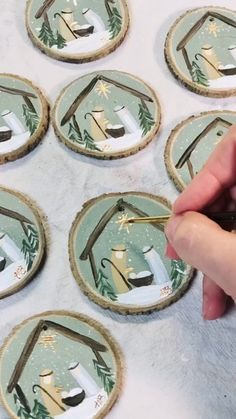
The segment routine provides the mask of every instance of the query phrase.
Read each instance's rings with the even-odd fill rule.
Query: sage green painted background
[[[25,128],[25,131],[29,131],[25,123],[25,119],[23,115],[23,110],[22,105],[25,103],[22,97],[23,96],[13,95],[6,93],[0,92],[0,126],[5,126],[7,125],[1,116],[1,113],[5,110],[10,110],[14,112],[20,120]],[[42,107],[41,102],[36,91],[27,84],[18,79],[10,77],[2,76],[0,74],[0,85],[11,88],[21,89],[27,92],[34,93],[37,97],[36,99],[30,98],[38,114],[39,118],[42,118]]]
[[[10,209],[14,211],[18,212],[31,220],[34,224],[34,228],[36,228],[38,232],[40,242],[40,231],[38,223],[31,209],[16,196],[8,192],[6,192],[0,189],[0,204],[2,207]],[[8,234],[14,241],[21,250],[22,244],[22,240],[26,238],[23,230],[21,225],[18,221],[2,215],[0,213],[0,232],[4,232]],[[5,254],[0,247],[0,256],[6,257],[8,266],[10,262],[11,263],[6,254]],[[35,258],[36,263],[37,258]]]
[[[119,226],[116,222],[122,213],[117,213],[110,221],[93,247],[93,252],[97,268],[101,267],[101,259],[105,257],[111,260],[111,249],[120,244],[124,244],[128,251],[127,261],[129,261],[128,266],[132,266],[136,274],[142,271],[149,271],[150,269],[142,253],[143,247],[153,245],[164,263],[169,274],[170,274],[170,261],[163,255],[165,254],[166,240],[164,234],[149,224],[136,224],[130,227],[130,234],[127,234],[124,229],[119,232]],[[164,205],[151,198],[143,197],[140,195],[118,195],[114,197],[106,197],[98,202],[93,206],[89,208],[78,225],[74,234],[73,247],[76,260],[76,266],[83,279],[96,291],[96,287],[94,281],[89,261],[81,261],[80,256],[86,245],[90,235],[98,223],[103,214],[115,204],[121,198],[147,213],[149,215],[162,215],[170,214],[170,210]],[[107,268],[103,270],[108,277],[114,287],[111,271],[111,266],[107,263]],[[129,217],[138,216],[135,213],[125,210]]]
[[[228,113],[216,113],[214,114],[202,116],[190,121],[183,127],[177,133],[171,149],[171,159],[174,167],[184,152],[191,143],[215,118],[219,117],[233,124],[236,124],[236,114]],[[204,164],[212,153],[216,146],[215,143],[217,139],[223,138],[228,131],[228,129],[219,122],[216,127],[203,138],[201,140],[192,154],[191,159],[195,173],[200,171]],[[191,181],[189,172],[187,168],[187,163],[180,169],[175,169],[176,176],[180,179],[187,185]],[[217,136],[218,131],[222,131],[222,137]]]
[[[81,92],[91,81],[97,74],[100,74],[138,90],[142,93],[146,94],[151,97],[154,101],[153,103],[145,102],[155,121],[157,121],[159,110],[153,94],[146,84],[132,76],[116,71],[100,71],[102,72],[93,73],[83,77],[73,82],[65,91],[57,104],[56,113],[56,123],[58,128],[68,141],[74,144],[76,144],[67,137],[68,132],[69,122],[61,128],[61,121],[64,116],[76,98]],[[85,121],[84,115],[88,112],[91,112],[97,105],[103,108],[105,112],[105,118],[109,120],[113,125],[122,123],[113,110],[118,105],[126,106],[138,122],[139,105],[140,99],[110,84],[108,84],[110,92],[109,96],[109,100],[104,97],[97,94],[95,90],[99,85],[99,81],[92,91],[84,100],[78,108],[76,113],[76,117],[82,131],[85,129],[90,131],[90,120],[89,115]],[[79,144],[77,148],[81,148]]]
[[[39,375],[45,369],[53,370],[55,375],[55,385],[59,387],[62,386],[64,391],[69,391],[79,386],[68,370],[70,364],[74,362],[80,362],[87,370],[102,389],[102,381],[98,378],[93,363],[93,359],[96,359],[92,351],[86,346],[71,340],[59,334],[56,337],[55,352],[49,348],[45,349],[43,345],[37,344],[24,370],[19,382],[32,407],[35,398],[42,401],[39,393],[33,395],[32,388],[33,384],[39,384]],[[15,406],[13,398],[13,393],[9,395],[6,391],[7,385],[29,335],[41,319],[56,322],[84,335],[94,339],[108,348],[108,353],[100,353],[115,375],[117,371],[113,353],[108,344],[101,334],[96,329],[77,319],[63,315],[48,315],[32,320],[19,331],[3,355],[0,367],[0,377],[1,389],[7,402],[11,409],[15,412]],[[57,333],[53,329],[49,329],[42,333],[55,335]]]
[[[229,46],[236,45],[236,29],[217,19],[214,20],[220,28],[225,30],[218,33],[216,38],[213,34],[209,34],[206,28],[210,22],[209,17],[196,35],[191,40],[186,47],[191,63],[195,58],[195,54],[201,52],[201,48],[205,43],[214,46],[217,55],[221,60],[223,65],[232,64],[236,64],[236,63],[230,53],[227,49]],[[191,78],[181,51],[177,51],[176,48],[179,43],[194,25],[208,10],[217,12],[235,21],[236,21],[236,12],[230,12],[217,8],[209,8],[204,10],[196,11],[184,17],[182,21],[176,26],[172,34],[171,53],[175,60],[175,64],[184,75],[192,82]],[[201,62],[199,59],[198,63],[200,66]]]
[[[74,17],[77,22],[81,25],[88,23],[82,14],[83,8],[90,8],[97,14],[101,17],[107,29],[108,29],[108,15],[105,6],[105,2],[102,0],[78,0],[78,7],[74,6],[73,1],[68,2],[65,0],[56,0],[47,13],[49,18],[50,24],[56,31],[58,28],[58,24],[56,19],[54,19],[54,14],[61,11],[65,8],[71,8],[74,12]],[[28,19],[28,23],[34,35],[38,38],[39,32],[38,28],[40,28],[43,22],[42,18],[36,20],[35,15],[43,3],[43,0],[32,0],[31,2],[30,11]],[[122,17],[124,14],[124,9],[121,4],[120,0],[115,0],[113,6],[117,7]],[[56,52],[60,52],[60,50]]]

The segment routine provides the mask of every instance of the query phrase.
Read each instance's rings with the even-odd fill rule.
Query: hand
[[[214,222],[198,212],[204,209],[211,211],[236,211],[236,126],[234,126],[220,143],[200,172],[175,202],[173,209],[173,216],[166,227],[166,234],[169,241],[166,254],[171,258],[180,258],[204,273],[203,291],[203,315],[205,319],[212,320],[221,316],[225,310],[227,296],[231,296],[236,302],[236,234],[224,230]]]

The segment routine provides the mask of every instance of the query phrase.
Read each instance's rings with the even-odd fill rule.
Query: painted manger
[[[230,111],[226,112],[222,111],[213,111],[203,113],[197,116],[192,116],[177,126],[172,132],[167,142],[165,153],[165,159],[168,172],[170,176],[174,181],[177,187],[181,190],[190,183],[193,178],[198,174],[214,150],[227,133],[231,126],[236,123],[236,113]]]
[[[236,13],[224,8],[211,8],[199,8],[188,12],[179,19],[173,27],[167,39],[166,48],[166,58],[171,68],[179,78],[193,88],[198,92],[202,93],[207,90],[209,94],[219,91],[226,96],[228,89],[228,94],[232,94],[232,90],[236,89]]]
[[[102,158],[117,157],[132,153],[145,146],[154,136],[160,126],[160,110],[158,101],[153,91],[142,82],[134,77],[127,74],[114,71],[105,71],[101,74],[91,74],[78,79],[66,88],[58,100],[54,112],[54,125],[56,133],[66,145],[76,151]],[[68,102],[73,104],[68,107]],[[79,95],[75,95],[79,90]]]
[[[44,233],[36,211],[28,209],[29,202],[26,201],[22,195],[18,196],[17,193],[0,188],[0,200],[1,204],[0,209],[0,298],[3,298],[22,288],[33,276],[38,268],[42,260],[44,252]]]
[[[90,61],[106,54],[117,47],[123,39],[128,28],[129,21],[127,7],[124,0],[103,0],[98,2],[83,0],[48,0],[42,1],[39,8],[39,2],[35,0],[31,0],[28,5],[27,10],[27,22],[29,34],[34,42],[47,53],[53,57],[70,61]]]
[[[100,414],[105,414],[111,407],[117,397],[121,376],[121,361],[119,351],[116,344],[101,325],[86,317],[64,312],[45,313],[25,322],[14,331],[14,337],[8,340],[5,344],[0,363],[1,373],[1,396],[11,417],[29,419],[73,419],[77,417],[84,419],[91,419]]]
[[[150,197],[143,194],[127,194],[122,198],[117,194],[112,194],[99,198],[79,215],[73,225],[70,235],[70,257],[73,273],[84,291],[93,299],[100,304],[121,312],[140,312],[168,305],[188,280],[190,269],[181,261],[168,262],[164,255],[165,243],[164,226],[154,223],[150,225],[126,225],[127,218],[135,216],[144,217],[151,215],[149,211],[163,214],[169,213],[170,209],[161,198]]]

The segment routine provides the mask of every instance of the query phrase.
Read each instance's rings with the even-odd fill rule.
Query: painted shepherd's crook
[[[131,289],[132,291],[132,287],[128,282],[124,276],[121,272],[111,260],[107,258],[103,258],[101,261],[101,264],[104,269],[106,267],[104,263],[104,261],[109,262],[111,264],[121,277],[124,282],[130,291]]]
[[[93,113],[87,112],[84,117],[86,120],[88,115],[92,117],[93,120],[97,126],[103,134],[107,140],[109,138],[106,133],[99,124],[92,114]]]
[[[48,391],[41,386],[36,384],[32,388],[34,395],[36,392],[36,390],[34,389],[38,388],[44,392],[63,412],[66,412],[66,409],[58,403]]]

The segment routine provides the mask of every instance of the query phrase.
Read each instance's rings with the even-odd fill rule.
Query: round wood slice
[[[185,14],[179,17],[170,30],[167,37],[165,47],[165,55],[167,63],[174,76],[188,88],[194,92],[205,96],[216,97],[228,97],[236,94],[236,11],[220,7],[204,7],[187,11]]]
[[[159,101],[154,91],[140,79],[129,74],[117,71],[101,71],[86,75],[74,81],[63,90],[56,103],[52,113],[52,118],[55,132],[58,138],[73,151],[101,159],[114,159],[128,156],[137,152],[153,140],[159,130],[161,121],[161,111]]]
[[[232,125],[236,124],[236,112],[230,111],[209,111],[188,118],[176,126],[172,131],[167,142],[165,150],[165,161],[168,173],[178,190],[182,191],[192,180],[202,168],[216,147],[226,134]]]
[[[128,192],[103,195],[86,203],[81,211],[76,217],[71,229],[69,239],[69,251],[71,268],[76,280],[85,294],[94,301],[103,307],[125,314],[133,314],[149,312],[156,309],[162,309],[180,298],[188,286],[193,273],[192,269],[181,261],[171,261],[165,257],[166,240],[164,232],[164,225],[152,224],[125,224],[126,218],[148,216],[167,215],[171,214],[171,205],[165,198],[138,192]]]
[[[22,417],[43,417],[63,419],[86,418],[104,418],[117,399],[121,390],[123,374],[123,360],[119,346],[104,327],[96,321],[84,315],[65,311],[52,311],[39,314],[30,318],[14,328],[10,335],[5,341],[1,350],[0,361],[0,394],[1,400],[10,418],[15,419]]]
[[[62,61],[80,63],[89,62],[105,56],[115,50],[123,41],[128,30],[129,24],[129,17],[128,8],[125,0],[103,0],[95,2],[91,0],[70,0],[66,2],[63,0],[28,0],[26,10],[26,26],[28,34],[33,43],[44,53],[51,57]]]

